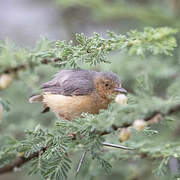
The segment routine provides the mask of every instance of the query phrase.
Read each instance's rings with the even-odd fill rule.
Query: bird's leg
[[[65,120],[71,121],[72,120],[68,117],[60,113],[57,113],[59,117]]]

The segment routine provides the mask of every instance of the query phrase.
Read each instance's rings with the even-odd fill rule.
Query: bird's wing
[[[76,95],[76,96],[81,95],[86,95],[92,92],[94,88],[93,77],[93,75],[97,72],[92,71],[82,70],[63,70],[56,74],[56,75],[52,80],[47,82],[48,83],[44,83],[41,87],[44,91],[45,92],[49,92],[55,94],[59,94],[67,96],[71,96]]]

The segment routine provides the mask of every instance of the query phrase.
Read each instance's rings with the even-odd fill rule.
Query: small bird
[[[125,89],[121,87],[121,82],[115,74],[111,72],[99,72],[91,70],[62,70],[58,73],[57,73],[53,79],[43,84],[42,84],[41,88],[44,92],[42,94],[33,96],[29,99],[30,103],[37,102],[43,102],[44,109],[43,109],[42,113],[49,111],[49,109],[56,113],[59,117],[70,121],[77,117],[81,117],[82,113],[98,114],[100,109],[107,109],[109,103],[113,101],[116,95],[120,93],[128,93]]]

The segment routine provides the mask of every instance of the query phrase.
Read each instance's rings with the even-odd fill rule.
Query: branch
[[[29,69],[31,67],[27,61],[26,62],[26,63],[19,65],[15,67],[10,67],[4,70],[1,74],[12,73],[18,73],[16,72],[21,71]],[[42,59],[40,62],[40,64],[49,64],[56,63],[62,60],[60,58],[56,58],[54,59]]]
[[[10,67],[2,71],[2,73],[0,70],[0,77],[1,82],[0,86],[0,90],[6,89],[11,83],[13,79],[18,77],[18,72],[23,71],[27,71],[25,70],[31,69],[36,66],[36,63],[31,63],[33,62],[27,63],[26,61],[26,63],[19,65],[15,67]],[[60,58],[56,58],[54,59],[42,59],[40,62],[40,64],[52,64],[54,63],[55,64],[62,60]],[[7,78],[3,79],[3,75],[7,75],[6,77],[8,76],[10,80],[7,80]],[[2,77],[3,80],[1,80]]]
[[[12,163],[4,166],[5,167],[0,168],[0,174],[2,174],[13,171],[14,169],[14,168],[18,167],[18,168],[25,164],[27,162],[33,159],[33,158],[37,158],[39,156],[39,152],[34,152],[27,158],[24,157],[24,155],[17,157],[14,161],[10,162]],[[175,106],[171,108],[170,108],[168,112],[164,114],[162,112],[158,111],[157,111],[153,113],[148,117],[147,117],[143,120],[147,121],[151,121],[156,118],[157,115],[161,115],[163,117],[179,112],[180,112],[180,104]],[[127,123],[120,126],[112,125],[112,129],[115,131],[119,129],[120,128],[124,128],[128,127],[132,125],[132,123],[127,124]],[[113,132],[111,131],[104,131],[100,132],[95,132],[97,133],[101,136],[105,135],[110,134]],[[118,148],[122,148],[122,146],[120,146],[112,144],[107,143],[103,143],[104,146],[109,146]],[[45,147],[41,149],[42,153],[44,153],[46,151],[47,147]],[[72,140],[74,140],[76,139],[75,135],[73,135]],[[129,150],[131,150],[130,147]],[[123,148],[126,149],[128,148]]]
[[[36,152],[32,153],[29,157],[25,158],[24,155],[22,155],[18,157],[13,161],[12,160],[11,164],[5,165],[4,167],[0,168],[0,174],[3,174],[8,172],[12,172],[15,168],[19,168],[20,167],[27,162],[33,159],[34,158],[38,157],[39,156],[39,152]],[[47,148],[43,148],[41,150],[43,154],[45,152]]]
[[[166,112],[168,113],[163,113],[159,111],[156,111],[154,112],[149,116],[143,119],[146,121],[150,124],[157,123],[158,121],[158,119],[162,119],[164,117],[175,113],[180,112],[180,104],[177,105],[171,108]],[[125,123],[120,126],[112,125],[111,129],[112,128],[115,131],[122,128],[126,128],[131,126],[134,124],[132,123]],[[98,134],[102,136],[105,135],[112,133],[112,131],[110,131],[104,130],[106,131],[102,131],[100,132],[99,130]]]

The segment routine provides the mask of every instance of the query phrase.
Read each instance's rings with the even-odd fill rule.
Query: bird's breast
[[[48,93],[44,93],[43,96],[44,99],[43,100],[46,105],[53,111],[59,115],[59,116],[69,120],[71,120],[76,117],[80,116],[83,112],[93,114],[98,114],[100,109],[105,109],[108,107],[109,101],[106,100],[101,98],[96,92],[92,93],[93,94],[82,96],[67,96],[55,94]]]

